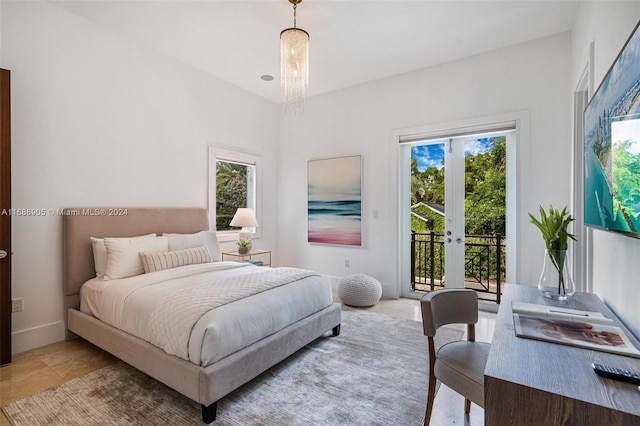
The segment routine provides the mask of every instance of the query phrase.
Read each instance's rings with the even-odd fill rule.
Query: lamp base
[[[242,229],[239,233],[239,241],[246,241],[250,243],[246,246],[248,252],[249,251],[250,251],[252,247],[252,242],[251,235],[252,235],[249,229],[247,228],[242,228]]]

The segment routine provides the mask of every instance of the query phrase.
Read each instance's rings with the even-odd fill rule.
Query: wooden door
[[[0,214],[0,365],[11,363],[11,310],[12,305],[11,298],[11,214]],[[10,143],[11,139],[10,124],[10,71],[0,68],[0,212],[10,212],[11,206],[11,152]]]

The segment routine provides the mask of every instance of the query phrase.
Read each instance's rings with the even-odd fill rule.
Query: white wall
[[[263,154],[263,238],[259,246],[275,247],[277,109],[275,105],[131,42],[109,31],[46,2],[1,2],[1,66],[12,71],[12,204],[14,208],[59,208],[75,206],[182,206],[207,207],[207,145],[223,144]],[[13,297],[23,297],[25,310],[13,315],[13,351],[18,352],[60,340],[63,336],[61,217],[13,217]]]
[[[593,229],[593,236],[591,244],[593,289],[621,318],[636,336],[640,336],[640,311],[638,307],[640,300],[640,240]],[[573,34],[572,63],[572,90],[576,87],[582,71],[589,62],[589,46],[593,42],[594,50],[592,67],[593,71],[594,90],[598,86],[630,35],[640,18],[640,2],[585,2],[581,6]]]
[[[527,212],[537,211],[539,204],[570,205],[571,157],[571,109],[569,91],[570,61],[570,33],[565,33],[438,66],[361,85],[307,100],[303,117],[287,117],[281,111],[279,158],[279,200],[282,206],[278,216],[278,247],[281,262],[317,270],[328,275],[341,276],[358,272],[376,276],[382,283],[385,296],[399,296],[397,256],[397,197],[395,148],[391,138],[395,129],[455,122],[527,110],[530,119],[529,146],[519,148],[519,208],[515,221],[519,239],[512,238],[511,243],[519,244],[518,281],[523,284],[536,284],[541,266],[544,247],[540,234],[528,221]],[[364,246],[359,248],[307,244],[306,204],[307,200],[306,173],[307,159],[348,154],[364,154],[363,232]],[[373,210],[380,212],[377,220],[373,218]],[[346,259],[350,260],[350,269],[343,266]]]

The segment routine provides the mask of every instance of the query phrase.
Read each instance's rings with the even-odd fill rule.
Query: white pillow
[[[207,263],[213,262],[208,248],[202,247],[163,252],[140,252],[139,255],[141,259],[145,273],[147,273],[169,269],[187,265]]]
[[[104,243],[104,238],[99,238],[91,237],[92,246],[96,273],[96,277],[101,278],[105,275],[106,268],[107,262],[107,252],[106,247]],[[158,235],[155,233],[134,237],[124,238],[122,239],[137,238],[144,238],[155,237]]]
[[[168,241],[167,237],[157,237],[153,238],[134,238],[130,239],[106,238],[103,240],[107,250],[107,263],[104,278],[106,280],[124,278],[142,274],[144,270],[139,254],[141,252],[152,252],[159,251],[164,252],[168,251]]]
[[[202,231],[194,234],[180,234],[164,233],[163,236],[167,236],[169,239],[169,250],[172,251],[190,248],[194,248],[204,246],[208,248],[213,261],[221,261],[221,254],[219,244],[217,238],[216,231]]]

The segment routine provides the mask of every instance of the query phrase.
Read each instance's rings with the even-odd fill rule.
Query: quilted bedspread
[[[166,352],[184,359],[189,360],[188,344],[192,329],[201,316],[212,309],[243,298],[311,276],[318,276],[316,272],[294,268],[255,268],[259,270],[249,274],[228,277],[214,283],[203,282],[191,287],[179,290],[169,297],[161,299],[152,312],[149,323],[148,332],[144,339],[161,348]]]

